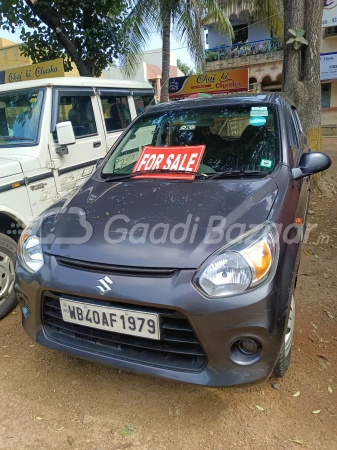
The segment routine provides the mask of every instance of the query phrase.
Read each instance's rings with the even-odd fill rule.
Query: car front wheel
[[[4,318],[10,311],[12,311],[17,304],[16,296],[14,290],[14,279],[15,275],[14,268],[16,256],[17,246],[16,242],[7,236],[0,233],[0,319]]]
[[[285,375],[289,366],[291,358],[291,352],[293,340],[295,323],[295,298],[293,293],[291,300],[290,309],[288,319],[287,326],[281,351],[277,362],[274,369],[274,376],[277,378],[283,378]]]

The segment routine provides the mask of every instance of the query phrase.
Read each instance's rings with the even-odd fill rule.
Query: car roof
[[[194,108],[201,108],[211,106],[216,106],[220,104],[227,105],[244,105],[258,103],[266,103],[278,105],[286,102],[295,108],[294,104],[282,93],[261,93],[257,94],[249,93],[241,93],[237,94],[228,94],[216,95],[205,98],[205,97],[190,99],[186,99],[174,101],[153,106],[148,106],[143,114],[149,114],[155,112],[176,110]]]
[[[84,77],[56,77],[54,78],[47,78],[38,80],[24,81],[1,85],[0,88],[0,92],[33,88],[52,86],[79,87],[115,88],[141,89],[153,91],[153,87],[148,82],[144,82],[125,80],[104,78]]]

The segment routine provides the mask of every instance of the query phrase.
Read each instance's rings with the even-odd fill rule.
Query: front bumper
[[[194,270],[180,270],[170,277],[129,276],[113,274],[109,275],[114,282],[112,291],[103,296],[99,294],[95,287],[98,279],[102,278],[102,273],[61,266],[54,256],[45,255],[45,265],[38,274],[31,275],[18,264],[17,266],[15,287],[23,314],[23,327],[31,339],[42,345],[77,357],[99,362],[118,368],[178,381],[214,387],[249,385],[268,379],[276,362],[283,342],[288,296],[277,295],[281,290],[276,288],[277,284],[276,279],[248,293],[231,298],[211,300],[205,298],[192,287],[191,282]],[[193,331],[186,330],[181,336],[187,336],[187,342],[193,334],[195,342],[191,348],[198,349],[199,356],[185,358],[183,363],[181,353],[176,359],[172,352],[172,342],[158,343],[165,349],[156,349],[150,358],[148,350],[137,348],[138,353],[130,353],[125,345],[110,344],[94,337],[90,339],[84,338],[80,331],[71,335],[60,328],[47,326],[45,314],[46,297],[56,300],[61,295],[110,306],[122,305],[125,309],[132,308],[145,311],[156,309],[161,317],[161,324],[167,317],[187,322]],[[237,339],[250,337],[259,342],[261,349],[254,363],[248,362],[238,363],[231,354],[231,346]],[[179,343],[187,355],[188,342]],[[130,340],[131,346],[135,343]]]

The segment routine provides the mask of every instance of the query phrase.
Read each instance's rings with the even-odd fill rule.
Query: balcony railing
[[[230,59],[233,58],[247,57],[249,56],[270,53],[277,52],[283,50],[283,41],[277,38],[272,38],[263,40],[239,43],[231,46],[222,46],[213,48],[205,51],[206,59],[207,62]]]

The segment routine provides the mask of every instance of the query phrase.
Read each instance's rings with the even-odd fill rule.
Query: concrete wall
[[[322,119],[323,135],[327,136],[332,135],[337,135],[337,79],[335,82],[331,82],[331,95],[330,108],[322,109]]]
[[[208,28],[208,48],[211,49],[215,47],[222,46],[222,45],[226,46],[230,46],[230,41],[228,36],[227,35],[223,35],[223,32],[219,32],[216,28],[215,25],[209,25]]]
[[[146,63],[155,65],[160,68],[162,68],[162,50],[160,47],[159,49],[155,49],[144,52],[141,55],[141,60],[145,62]],[[170,56],[170,65],[177,66],[177,58],[176,53],[175,51],[171,51]]]
[[[112,79],[125,80],[126,78],[125,74],[123,72],[120,68],[116,68],[112,67],[102,72],[102,78],[108,78]],[[147,76],[146,63],[144,62],[140,62],[137,69],[136,73],[131,79],[135,81],[140,81],[142,82],[147,81]]]
[[[323,32],[322,32],[321,51],[321,53],[328,53],[337,52],[337,36],[325,38],[323,38]]]
[[[331,80],[331,89],[330,108],[324,109],[322,111],[322,120],[323,134],[327,136],[330,135],[337,135],[337,80]],[[322,32],[321,53],[328,53],[337,52],[337,36],[325,38],[323,38],[324,34],[324,29]]]
[[[248,39],[250,42],[259,40],[270,39],[270,30],[264,22],[251,26],[248,30]]]
[[[25,56],[21,55],[21,52],[19,48],[19,44],[14,43],[5,39],[1,38],[0,41],[0,70],[6,70],[6,69],[18,67],[31,64],[30,58]]]
[[[3,38],[0,38],[0,71],[28,65],[32,64],[32,60],[28,57],[21,55],[20,44],[13,42]],[[71,72],[65,72],[65,77],[69,76],[73,77],[75,76],[79,76],[79,72],[74,64],[71,66],[73,67]]]

